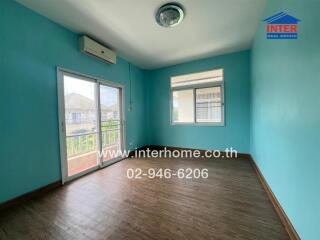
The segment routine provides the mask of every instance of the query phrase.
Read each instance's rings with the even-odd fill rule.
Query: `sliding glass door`
[[[60,142],[63,182],[67,181],[112,163],[120,159],[121,153],[123,149],[123,123],[122,108],[122,87],[110,83],[106,83],[97,79],[59,69],[58,72],[59,105],[60,135]]]
[[[81,173],[95,167],[99,164],[97,157],[97,152],[99,151],[98,134],[98,121],[97,114],[98,110],[97,101],[96,83],[91,81],[74,76],[65,74],[64,77],[64,111],[65,119],[66,141],[68,177]]]
[[[121,119],[121,103],[122,99],[121,96],[121,92],[119,88],[113,87],[106,85],[100,84],[100,113],[101,121],[101,142],[103,155],[102,160],[103,164],[114,159],[119,157],[122,148]]]

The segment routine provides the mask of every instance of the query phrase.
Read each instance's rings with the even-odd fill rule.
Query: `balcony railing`
[[[75,135],[67,136],[66,140],[67,142],[67,154],[68,158],[80,155],[97,150],[97,137],[99,133],[98,132],[94,132],[92,133],[88,133]],[[117,124],[118,128],[110,129],[106,130],[102,130],[101,135],[102,133],[102,148],[103,148],[117,144],[120,142],[120,130],[118,125]]]

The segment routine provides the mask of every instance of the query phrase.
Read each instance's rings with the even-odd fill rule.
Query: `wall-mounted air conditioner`
[[[93,40],[86,36],[82,36],[79,41],[80,43],[80,50],[84,53],[97,58],[105,62],[113,64],[116,64],[116,59],[117,57],[115,52],[109,49]]]

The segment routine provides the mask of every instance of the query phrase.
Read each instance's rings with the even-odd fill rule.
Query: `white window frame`
[[[224,85],[224,71],[222,68],[222,81],[212,82],[213,83],[196,84],[187,86],[171,87],[171,77],[170,80],[170,125],[178,125],[209,126],[225,126],[225,114]],[[221,121],[219,122],[197,122],[196,113],[196,90],[198,89],[209,88],[211,87],[220,87],[221,89]],[[181,91],[184,90],[193,90],[193,105],[194,103],[193,110],[193,117],[194,121],[192,122],[174,122],[173,119],[173,92],[177,91]]]

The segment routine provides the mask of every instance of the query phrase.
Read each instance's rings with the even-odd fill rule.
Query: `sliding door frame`
[[[100,100],[100,86],[105,86],[119,89],[119,99],[118,97],[119,104],[120,124],[119,123],[120,131],[120,142],[121,146],[120,150],[123,152],[125,148],[125,134],[124,113],[124,87],[121,85],[104,81],[102,80],[98,80],[98,92],[99,90],[98,96]],[[110,165],[123,159],[123,158],[124,157],[121,156],[117,157],[112,160],[103,161],[103,159],[100,159],[100,163],[101,167],[106,167]],[[98,104],[99,112],[99,126],[101,123],[101,102],[99,99],[99,106]],[[102,134],[101,127],[99,132],[100,136],[100,139],[102,139]],[[102,142],[101,145],[100,151],[102,151]]]
[[[101,168],[108,166],[124,159],[122,156],[120,156],[112,160],[103,162],[102,159],[97,159],[98,163],[97,166],[91,168],[79,173],[69,177],[68,174],[67,156],[66,133],[65,112],[64,81],[64,75],[68,75],[83,80],[95,83],[95,92],[97,111],[97,141],[98,147],[97,151],[102,151],[101,132],[101,116],[100,89],[100,85],[108,86],[119,89],[120,127],[120,136],[121,152],[125,149],[126,144],[125,139],[125,109],[124,105],[125,101],[124,94],[124,85],[119,84],[111,82],[107,80],[84,74],[71,70],[59,67],[57,67],[57,86],[58,104],[59,126],[60,159],[61,165],[61,170],[62,184],[87,174]]]

